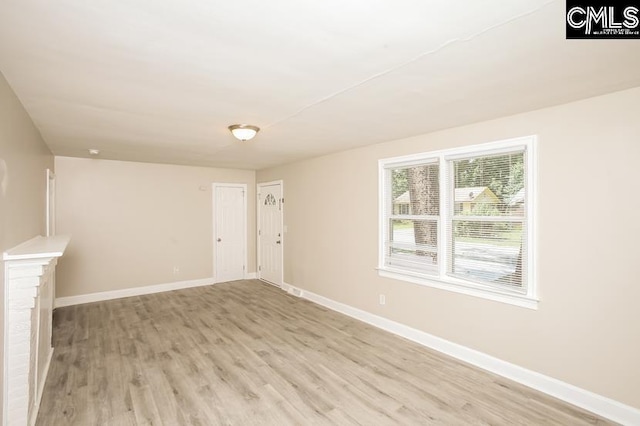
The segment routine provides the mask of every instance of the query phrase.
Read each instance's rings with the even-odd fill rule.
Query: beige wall
[[[109,160],[56,157],[57,197],[57,233],[72,235],[64,260],[59,264],[57,276],[57,297],[78,295],[181,281],[208,278],[213,276],[212,207],[211,182],[244,183],[248,184],[248,272],[255,272],[255,172],[251,171],[114,161]],[[173,266],[179,266],[179,273],[174,275]]]
[[[640,280],[637,265],[640,239],[638,162],[640,158],[640,88],[561,106],[340,153],[262,171],[257,174],[258,182],[284,179],[285,200],[285,282],[393,320],[628,404],[640,409],[640,308]],[[380,277],[376,273],[378,246],[378,214],[377,159],[516,137],[534,134],[539,135],[538,269],[538,281],[542,300],[537,311]],[[386,294],[386,306],[378,306],[378,294]]]
[[[44,143],[38,131],[1,73],[0,74],[0,252],[45,232],[46,168],[53,169],[53,156]],[[0,258],[0,283],[2,287],[0,294],[0,336],[5,328],[2,323],[4,316],[4,266]],[[3,359],[3,338],[0,338],[0,359]]]

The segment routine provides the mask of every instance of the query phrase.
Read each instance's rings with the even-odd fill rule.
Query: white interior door
[[[259,255],[259,260],[258,275],[260,279],[267,281],[278,286],[282,285],[283,277],[283,209],[282,186],[281,182],[276,183],[258,184],[258,207],[259,219],[258,223]]]
[[[246,257],[246,184],[213,184],[214,220],[214,276],[216,282],[222,282],[245,279]]]

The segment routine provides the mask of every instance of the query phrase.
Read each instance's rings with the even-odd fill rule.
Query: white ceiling
[[[89,148],[101,149],[101,158],[238,168],[259,169],[322,154],[535,109],[640,85],[640,43],[636,40],[565,40],[564,25],[565,1],[515,0],[326,0],[322,1],[262,0],[2,0],[0,18],[0,69],[26,108],[55,155],[87,157]],[[242,143],[232,138],[226,126],[237,123],[255,124],[263,128],[254,140]]]

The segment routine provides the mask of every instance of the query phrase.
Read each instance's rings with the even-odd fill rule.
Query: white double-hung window
[[[379,165],[380,189],[380,250],[379,271],[380,275],[533,308],[538,304],[534,276],[534,228],[535,136],[511,140],[380,160]]]

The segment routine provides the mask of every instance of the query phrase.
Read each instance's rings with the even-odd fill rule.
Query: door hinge
[[[258,270],[261,271],[261,266],[258,266]]]
[[[245,265],[243,265],[243,271],[247,270],[246,269]]]
[[[261,230],[258,230],[258,235],[261,235]]]

